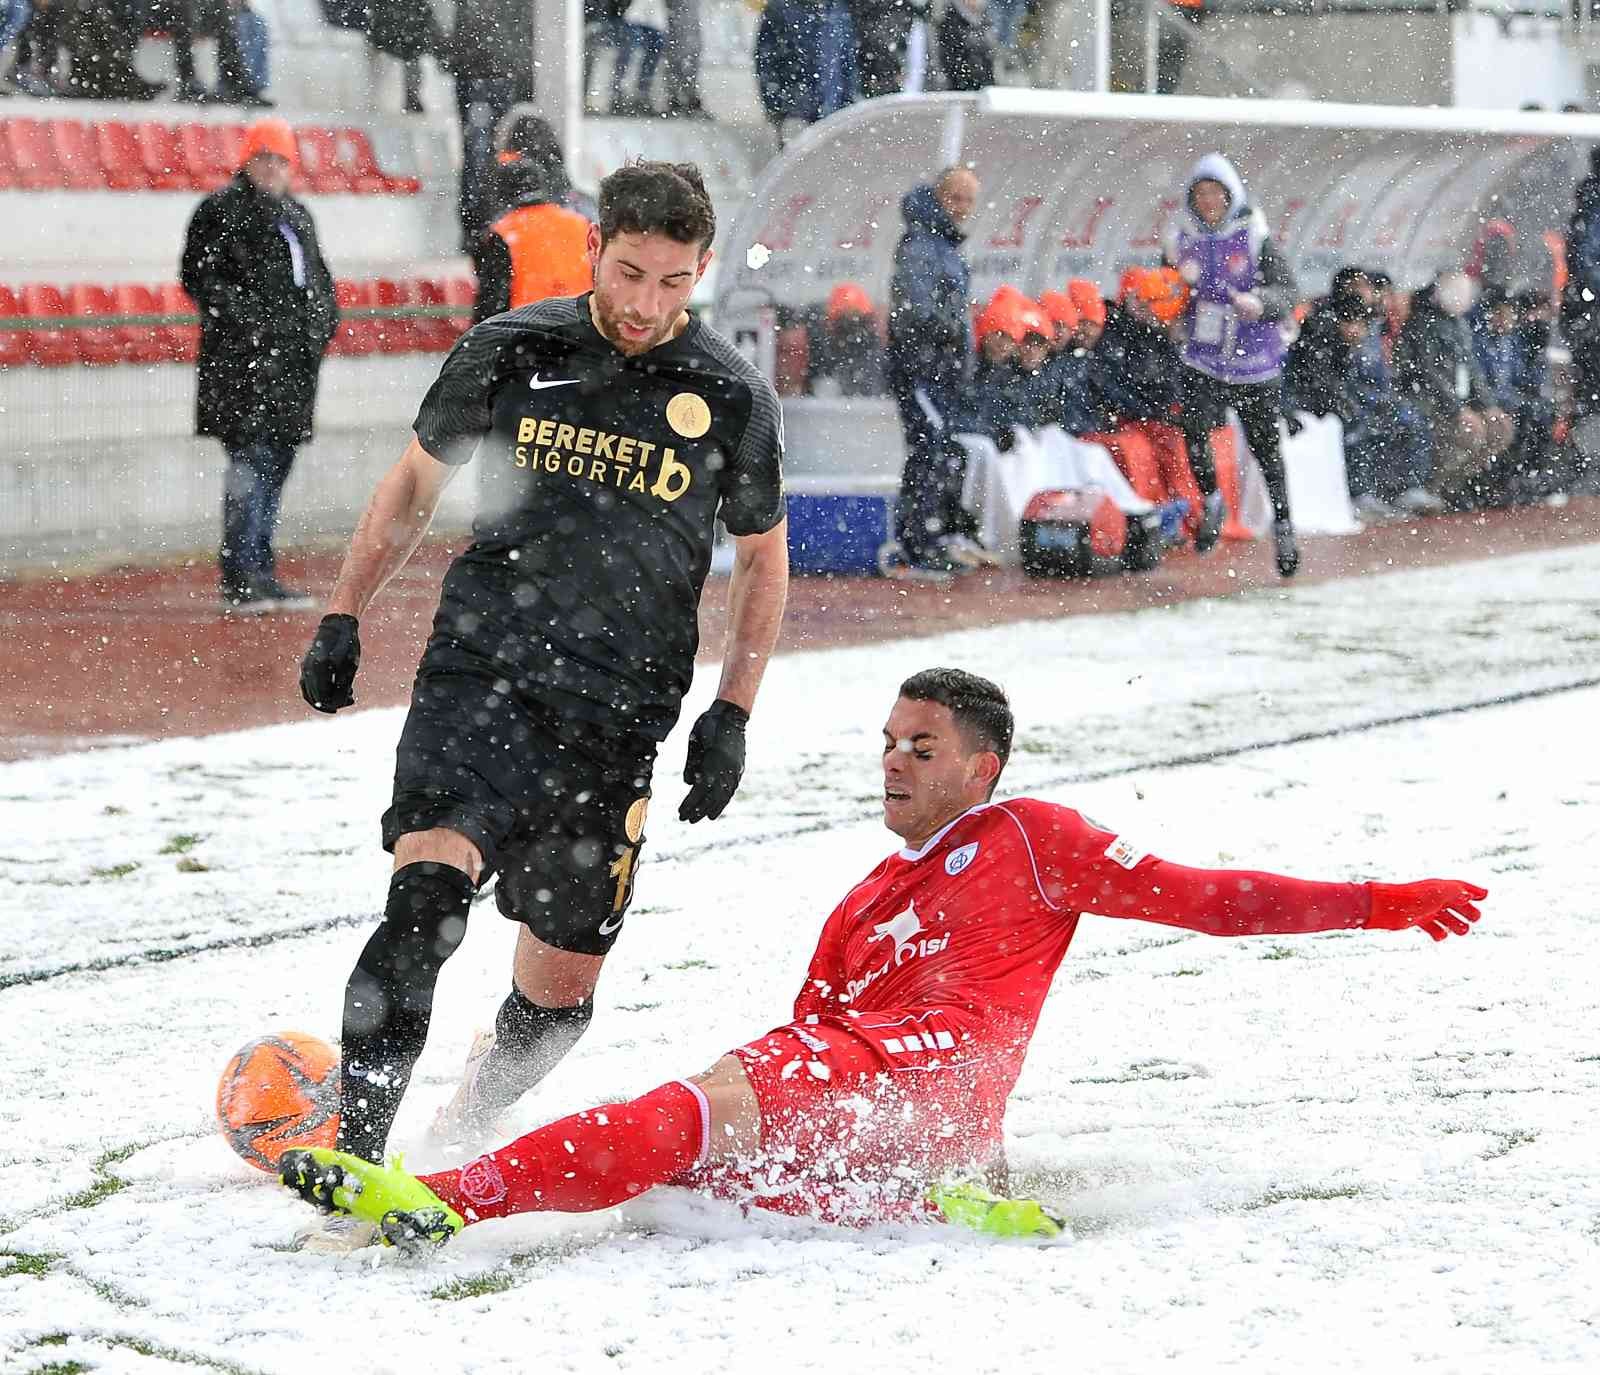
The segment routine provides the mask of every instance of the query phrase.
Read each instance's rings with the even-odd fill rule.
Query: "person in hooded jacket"
[[[541,300],[580,295],[593,287],[593,272],[588,251],[589,219],[562,203],[568,185],[550,177],[547,165],[529,158],[515,157],[498,164],[501,195],[509,204],[476,241],[473,257],[479,286],[473,322]]]
[[[888,339],[889,382],[899,408],[905,440],[906,457],[895,515],[896,572],[935,581],[949,577],[959,565],[952,557],[951,540],[969,539],[975,527],[959,502],[965,468],[965,452],[951,441],[951,421],[971,371],[974,350],[970,308],[970,273],[960,249],[965,239],[961,226],[976,207],[980,181],[968,167],[948,167],[934,182],[917,186],[904,196],[901,208],[906,228],[896,248],[891,282]]]
[[[240,168],[228,185],[202,199],[189,222],[180,268],[181,283],[198,307],[201,323],[197,393],[197,434],[219,437],[228,458],[219,567],[224,612],[253,613],[311,607],[310,596],[286,588],[277,581],[272,543],[281,495],[299,446],[310,439],[320,366],[339,322],[333,280],[322,255],[310,212],[287,192],[298,155],[293,133],[282,119],[266,119],[251,127],[243,144]]]
[[[1299,564],[1280,443],[1281,377],[1287,346],[1282,322],[1290,318],[1299,295],[1291,267],[1272,242],[1264,216],[1249,203],[1242,179],[1226,157],[1214,152],[1197,161],[1185,184],[1182,207],[1169,224],[1164,243],[1165,257],[1192,289],[1186,312],[1180,379],[1183,429],[1194,477],[1204,497],[1204,512],[1194,538],[1197,551],[1206,553],[1219,537],[1225,514],[1209,438],[1224,423],[1230,407],[1238,414],[1247,441],[1264,475],[1273,510],[1275,559],[1281,576],[1292,577]]]
[[[1600,412],[1600,146],[1590,150],[1589,174],[1576,187],[1574,211],[1566,234],[1565,251],[1568,275],[1561,297],[1559,317],[1561,332],[1570,349],[1575,373],[1574,402],[1578,417]]]

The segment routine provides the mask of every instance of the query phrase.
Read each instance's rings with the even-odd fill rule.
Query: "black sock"
[[[337,1148],[379,1162],[392,1124],[427,1035],[439,969],[463,939],[475,884],[465,872],[439,863],[417,863],[404,866],[392,875],[384,921],[370,938],[347,984],[343,1015],[340,1122]]]
[[[494,1047],[478,1072],[475,1089],[476,1108],[487,1117],[504,1111],[541,1081],[575,1045],[589,1025],[593,1009],[592,998],[569,1007],[551,1008],[532,1003],[514,987],[497,1012]]]

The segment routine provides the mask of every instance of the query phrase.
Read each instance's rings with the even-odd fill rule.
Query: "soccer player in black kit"
[[[550,299],[484,320],[457,342],[417,413],[414,442],[378,487],[357,531],[300,676],[307,703],[327,713],[352,704],[360,615],[418,545],[450,476],[470,460],[478,465],[479,495],[471,545],[449,567],[398,747],[393,803],[383,818],[383,842],[396,858],[384,916],[347,982],[343,1018],[339,1148],[378,1161],[426,1036],[438,971],[463,938],[473,893],[494,873],[500,912],[520,923],[511,990],[497,1013],[494,1033],[474,1046],[461,1087],[434,1127],[438,1140],[468,1142],[550,1071],[586,1029],[600,970],[632,897],[657,747],[673,728],[693,672],[698,605],[719,517],[736,542],[727,645],[717,698],[692,728],[680,817],[717,818],[736,790],[744,765],[744,730],[782,618],[787,578],[780,407],[767,379],[685,305],[709,261],[715,215],[695,166],[642,161],[613,172],[600,186],[599,222],[589,233],[595,288],[583,297]],[[342,1251],[376,1239],[368,1225],[335,1218],[307,1246]]]

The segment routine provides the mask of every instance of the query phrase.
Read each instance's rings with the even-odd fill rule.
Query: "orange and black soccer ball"
[[[254,1039],[235,1054],[224,1069],[217,1091],[217,1114],[222,1133],[235,1152],[248,1163],[268,1173],[276,1172],[280,1155],[289,1148],[333,1147],[339,1122],[339,1055],[328,1043],[304,1033],[289,1031]]]

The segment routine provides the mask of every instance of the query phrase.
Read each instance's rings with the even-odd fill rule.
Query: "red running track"
[[[219,616],[214,565],[208,562],[36,576],[0,582],[0,625],[8,652],[0,657],[0,759],[13,759],[107,744],[204,734],[309,717],[297,691],[298,662],[317,620],[315,612],[243,620]],[[779,653],[924,635],[988,624],[1130,610],[1198,597],[1215,597],[1278,585],[1267,543],[1224,544],[1208,558],[1174,555],[1152,573],[1086,582],[1039,582],[1012,571],[969,576],[946,588],[870,578],[795,578]],[[1453,516],[1371,528],[1354,537],[1306,539],[1300,584],[1600,541],[1600,498],[1575,498],[1563,509],[1541,507]],[[451,548],[431,541],[390,585],[362,625],[363,661],[356,689],[359,706],[390,706],[405,702]],[[340,560],[333,554],[288,554],[279,561],[286,582],[319,590],[329,588]],[[702,659],[719,656],[727,579],[712,578],[704,598]]]

